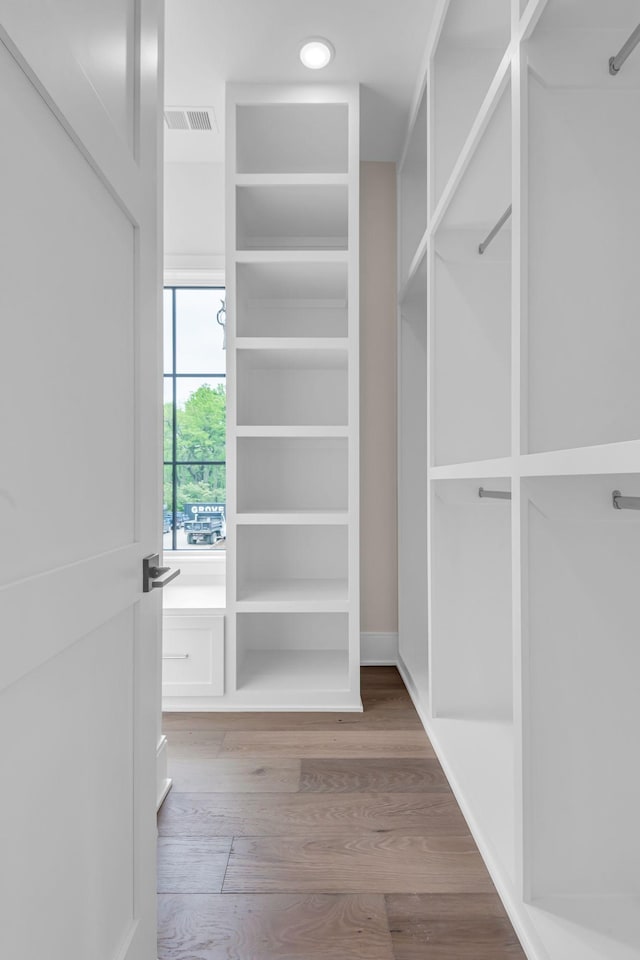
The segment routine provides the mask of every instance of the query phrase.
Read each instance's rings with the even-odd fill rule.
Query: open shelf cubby
[[[346,438],[237,438],[237,509],[239,514],[246,513],[300,511],[346,511],[348,506],[348,443]]]
[[[637,820],[640,803],[640,764],[638,758],[640,647],[638,640],[640,559],[640,512],[613,508],[612,492],[617,489],[625,496],[640,497],[640,474],[529,479],[525,487],[526,560],[528,597],[527,650],[530,672],[524,720],[528,770],[525,819],[529,827],[525,866],[533,904],[604,935],[615,929],[615,939],[640,951],[640,835]]]
[[[348,246],[348,190],[346,185],[312,184],[271,184],[236,186],[236,245],[238,250],[346,250]]]
[[[346,605],[348,596],[348,528],[346,524],[324,525],[238,525],[236,530],[237,550],[237,600],[263,604],[298,602],[313,604]]]
[[[427,584],[427,479],[428,465],[427,432],[428,384],[427,319],[427,257],[424,256],[407,288],[399,310],[399,334],[398,339],[399,363],[402,374],[398,383],[398,427],[400,435],[398,473],[398,590],[399,652],[406,667],[411,670],[416,685],[422,692],[428,689],[428,654],[427,643],[428,621]]]
[[[447,208],[435,236],[433,343],[437,359],[434,374],[433,455],[436,466],[504,457],[511,453],[510,420],[511,386],[511,229],[509,220],[481,255],[478,247],[511,203],[511,125],[509,88],[502,95],[454,196]]]
[[[239,425],[346,425],[348,417],[347,349],[310,349],[268,350],[244,349],[237,351],[237,382],[238,386],[237,421]]]
[[[344,691],[349,688],[348,621],[347,614],[337,613],[239,613],[237,619],[237,688],[242,691],[279,690],[285,692]]]
[[[510,492],[509,480],[489,479],[438,481],[433,485],[432,521],[432,629],[431,652],[433,666],[432,707],[434,716],[511,723],[513,718],[513,696],[511,580],[511,506],[509,500],[480,496],[478,490]]]
[[[237,292],[236,319],[238,337],[313,337],[347,337],[348,331],[347,263],[308,263],[292,262],[288,263],[241,263],[237,265]]]
[[[347,173],[348,168],[348,107],[346,103],[265,103],[237,105],[236,127],[237,145],[236,150],[237,174]]]
[[[432,537],[431,598],[431,698],[433,734],[447,757],[448,769],[466,803],[472,797],[474,817],[491,844],[496,857],[511,878],[515,876],[515,751],[513,713],[513,670],[511,580],[511,505],[509,500],[478,496],[480,487],[489,492],[510,492],[508,479],[438,481],[432,485],[431,533]]]
[[[636,50],[616,76],[609,75],[608,61],[624,43],[640,20],[638,5],[628,0],[600,3],[591,0],[578,4],[550,0],[527,47],[529,137],[528,160],[528,245],[529,249],[528,332],[528,453],[636,439],[640,436],[640,397],[637,359],[640,354],[640,287],[638,283],[640,202],[638,175],[640,168],[640,129],[636,121],[640,108],[640,58]]]
[[[433,118],[432,185],[434,205],[438,202],[448,181],[472,124],[480,108],[498,67],[509,45],[511,26],[511,0],[450,0],[432,66],[433,102]]]
[[[413,259],[427,226],[428,201],[427,186],[427,103],[426,90],[422,95],[403,161],[398,173],[401,230],[399,238],[400,244],[400,278],[401,282],[407,278]]]

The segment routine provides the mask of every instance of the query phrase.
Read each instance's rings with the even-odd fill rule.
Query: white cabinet
[[[252,86],[233,84],[227,89],[227,302],[228,330],[227,689],[223,703],[253,709],[362,709],[359,696],[358,263],[359,120],[357,88]]]
[[[205,610],[195,613],[177,613],[173,610],[164,614],[163,629],[163,671],[162,688],[163,698],[218,697],[224,695],[224,614],[212,614]],[[175,709],[177,705],[165,699],[165,706]]]
[[[632,960],[640,957],[640,850],[637,811],[640,807],[640,765],[636,760],[640,720],[637,580],[640,512],[613,507],[612,491],[640,499],[640,285],[640,178],[640,47],[612,77],[608,59],[618,52],[640,21],[638,3],[561,0],[451,0],[443,5],[419,82],[399,178],[399,572],[400,667],[530,960]]]
[[[163,613],[162,689],[163,709],[171,711],[206,709],[214,709],[225,693],[225,565],[222,557],[199,556],[181,561],[182,574],[162,591]]]

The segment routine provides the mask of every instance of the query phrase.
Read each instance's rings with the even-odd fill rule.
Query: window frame
[[[171,468],[171,482],[172,496],[169,508],[173,519],[171,530],[171,546],[165,546],[163,532],[163,551],[182,552],[192,555],[201,555],[206,552],[197,548],[177,547],[177,526],[175,522],[177,511],[177,480],[178,468],[184,466],[224,466],[226,471],[227,459],[221,460],[195,460],[183,461],[177,459],[177,380],[182,379],[203,379],[223,381],[226,385],[227,375],[226,368],[224,373],[178,373],[176,369],[177,355],[177,292],[185,290],[220,291],[226,295],[226,285],[222,282],[194,284],[164,281],[163,288],[163,326],[166,321],[164,314],[164,293],[171,291],[171,372],[166,372],[166,360],[163,359],[162,381],[163,385],[163,410],[164,408],[164,385],[167,379],[171,380],[172,426],[171,445],[172,459],[167,460],[163,442],[163,487],[166,467]],[[226,547],[218,550],[218,555],[226,553]],[[226,420],[225,422],[225,444],[226,442]],[[211,551],[205,555],[211,556]]]

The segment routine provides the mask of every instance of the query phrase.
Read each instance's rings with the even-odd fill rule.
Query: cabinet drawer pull
[[[162,660],[184,660],[189,659],[190,654],[179,654],[163,655]]]

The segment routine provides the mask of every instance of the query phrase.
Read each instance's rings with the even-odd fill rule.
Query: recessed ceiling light
[[[326,39],[319,37],[313,37],[302,42],[300,49],[300,58],[304,66],[310,69],[320,69],[325,67],[332,61],[335,51],[333,45]]]

